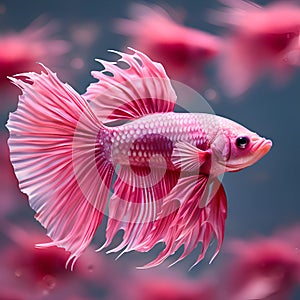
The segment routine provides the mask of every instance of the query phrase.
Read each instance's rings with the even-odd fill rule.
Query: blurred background
[[[259,289],[260,284],[274,290],[270,294],[262,292],[255,298],[244,296],[224,296],[218,299],[299,299],[300,295],[298,285],[300,274],[298,252],[300,233],[296,227],[300,217],[299,186],[300,151],[299,120],[300,73],[296,66],[286,71],[279,68],[271,69],[256,80],[239,93],[231,93],[227,83],[223,83],[221,59],[226,59],[226,48],[231,36],[240,36],[236,27],[215,25],[210,11],[220,10],[224,5],[216,0],[204,1],[144,1],[143,5],[150,6],[154,4],[161,6],[177,22],[218,37],[216,49],[205,63],[199,62],[199,70],[179,69],[174,78],[180,73],[184,79],[201,72],[201,82],[197,90],[197,80],[190,85],[206,98],[215,113],[231,119],[272,140],[273,146],[269,154],[255,165],[239,172],[224,175],[223,181],[228,199],[228,214],[223,248],[212,264],[208,264],[212,250],[196,267],[187,271],[197,257],[197,251],[168,270],[168,262],[151,270],[136,270],[135,266],[140,266],[154,258],[161,246],[157,246],[149,253],[127,253],[115,262],[115,254],[95,253],[91,251],[104,242],[103,223],[90,250],[78,262],[73,273],[64,269],[65,253],[54,249],[49,252],[37,253],[32,245],[45,239],[44,231],[34,219],[34,213],[28,205],[26,196],[20,192],[10,164],[6,142],[9,133],[5,127],[9,112],[16,109],[18,91],[3,78],[12,74],[5,69],[5,59],[12,60],[13,54],[19,50],[25,58],[31,56],[34,50],[22,44],[16,36],[29,31],[21,40],[37,44],[41,52],[35,58],[57,72],[60,79],[70,84],[80,93],[84,93],[88,85],[94,80],[90,74],[90,70],[98,70],[102,67],[93,59],[98,58],[111,60],[115,58],[107,49],[123,50],[128,46],[139,49],[137,41],[128,37],[116,24],[116,19],[130,19],[135,11],[130,8],[134,1],[82,1],[76,0],[68,1],[0,0],[0,81],[0,147],[0,240],[1,244],[0,299],[203,299],[217,299],[232,283],[225,281],[232,266],[249,253],[244,249],[258,251],[254,246],[265,241],[277,240],[274,246],[270,246],[272,254],[279,248],[285,253],[279,258],[280,262],[273,273],[259,278],[258,283],[251,279],[248,288]],[[288,292],[277,298],[276,292],[282,284],[286,282]],[[229,73],[227,79],[233,84],[239,80],[238,73]],[[292,254],[288,255],[281,249],[282,243],[289,246]],[[273,79],[273,72],[283,72],[282,80]],[[275,1],[256,1],[261,5],[267,5]],[[197,111],[197,100],[188,105]],[[290,266],[296,266],[291,280]],[[12,36],[13,42],[6,42],[8,34]],[[208,50],[204,50],[191,54],[197,56]],[[245,245],[236,244],[232,241],[242,241]],[[20,70],[16,67],[16,73],[33,69]],[[225,67],[232,69],[229,62]],[[22,57],[16,64],[20,66]],[[146,36],[148,42],[151,37]]]

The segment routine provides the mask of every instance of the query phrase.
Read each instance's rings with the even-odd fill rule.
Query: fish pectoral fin
[[[105,123],[120,120],[128,120],[154,113],[173,112],[177,97],[169,79],[162,65],[151,60],[144,54],[136,50],[130,48],[134,54],[130,54],[114,51],[109,51],[121,56],[116,62],[109,62],[102,60],[98,60],[105,68],[101,71],[93,71],[92,76],[100,81],[93,83],[88,87],[86,93],[82,96],[89,100],[93,111],[97,115],[98,119]],[[125,64],[128,68],[122,68],[119,64]],[[114,76],[106,74],[109,73]]]
[[[186,142],[177,142],[174,147],[171,160],[172,160],[172,162],[176,168],[181,168],[181,170],[191,172],[199,170],[201,166],[202,165],[206,162],[207,162],[211,155],[211,151],[209,150],[204,151]]]

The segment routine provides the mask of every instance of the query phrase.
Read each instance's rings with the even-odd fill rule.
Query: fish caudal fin
[[[68,263],[73,260],[72,266],[75,261],[88,246],[102,220],[113,174],[113,170],[103,146],[98,140],[107,141],[106,150],[109,142],[108,132],[89,108],[88,103],[68,85],[61,82],[54,73],[45,67],[41,74],[33,73],[24,73],[10,79],[22,90],[17,110],[10,114],[7,126],[10,132],[9,145],[12,163],[22,191],[28,195],[30,205],[36,212],[36,219],[47,229],[47,233],[54,242],[38,245],[39,247],[54,246],[62,247],[71,253]]]

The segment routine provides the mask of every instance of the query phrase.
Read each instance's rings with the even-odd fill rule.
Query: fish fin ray
[[[179,175],[176,171],[153,169],[149,175],[147,168],[140,167],[137,173],[132,170],[130,166],[121,166],[119,170],[117,178],[114,185],[114,193],[111,198],[109,204],[109,217],[107,225],[106,234],[107,241],[105,243],[105,247],[110,244],[117,231],[124,230],[123,241],[115,248],[108,252],[117,252],[126,247],[123,252],[127,252],[132,250],[145,251],[149,249],[142,250],[147,241],[148,232],[152,227],[161,207],[164,198],[177,182]]]
[[[172,161],[175,167],[177,168],[181,168],[181,170],[190,172],[193,171],[199,171],[200,167],[206,162],[207,162],[210,156],[210,150],[204,151],[186,142],[177,142],[173,150],[172,157]]]
[[[47,247],[55,245],[64,248],[71,253],[69,260],[74,262],[88,246],[102,220],[103,214],[103,207],[106,203],[107,191],[111,182],[112,173],[110,163],[100,154],[96,153],[98,133],[106,130],[90,109],[87,102],[68,85],[61,82],[54,73],[45,67],[40,74],[31,72],[22,74],[21,80],[17,77],[11,79],[22,90],[17,110],[10,114],[7,126],[10,132],[9,144],[11,159],[21,190],[28,195],[30,205],[36,212],[35,218],[47,229],[47,233],[53,242],[38,245],[38,247]]]
[[[218,241],[218,245],[214,255],[214,258],[220,250],[223,241],[226,216],[227,209],[226,204],[226,197],[222,184],[216,179],[210,180],[207,176],[197,175],[179,179],[178,183],[165,200],[164,205],[176,197],[180,198],[181,205],[177,211],[175,217],[166,225],[166,229],[163,235],[163,242],[166,244],[164,250],[152,261],[141,268],[145,269],[159,265],[178,250],[184,244],[184,250],[182,254],[172,265],[183,259],[193,251],[201,241],[202,247],[199,257],[193,266],[200,262],[204,258],[211,241],[215,236]],[[211,198],[206,201],[207,205],[203,207],[200,206],[202,196],[203,197]],[[208,185],[214,185],[215,187],[211,189],[214,193],[207,192]],[[149,235],[151,236],[151,231]]]
[[[97,60],[104,66],[104,70],[100,71],[93,71],[92,76],[100,81],[91,84],[83,96],[90,101],[91,107],[99,119],[104,123],[119,120],[125,120],[137,118],[154,113],[173,112],[176,101],[176,95],[162,65],[151,60],[144,54],[129,47],[133,54],[122,53],[117,51],[110,51],[121,56],[116,62],[109,62],[102,60]],[[122,68],[117,64],[121,62],[126,63],[128,68]],[[108,71],[113,76],[107,76]]]

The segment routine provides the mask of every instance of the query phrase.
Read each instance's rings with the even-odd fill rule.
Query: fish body
[[[226,194],[218,176],[226,172],[237,171],[255,163],[270,150],[272,143],[232,120],[211,114],[193,113],[174,113],[176,94],[162,66],[152,61],[143,53],[133,50],[133,54],[118,53],[121,57],[116,63],[103,61],[104,71],[91,73],[99,81],[91,84],[84,95],[80,95],[68,85],[61,82],[54,73],[45,67],[43,73],[26,73],[11,79],[22,91],[17,110],[10,114],[7,126],[10,132],[9,144],[12,163],[22,191],[28,195],[30,205],[36,212],[36,218],[47,230],[53,242],[38,245],[39,247],[60,246],[71,252],[69,260],[73,264],[89,245],[106,212],[108,216],[105,242],[101,249],[109,246],[118,230],[124,230],[123,241],[109,252],[149,251],[158,243],[164,242],[165,246],[156,259],[144,267],[157,266],[184,245],[184,250],[178,261],[187,256],[202,242],[202,249],[195,265],[203,258],[214,236],[217,241],[216,255],[221,248],[227,211]],[[127,64],[128,68],[119,67],[120,62]],[[124,122],[117,126],[113,121]],[[106,72],[114,74],[109,77]]]
[[[149,162],[150,156],[152,159],[152,167],[156,168],[160,168],[163,160],[168,161],[168,167],[172,169],[177,169],[172,162],[172,155],[176,146],[180,142],[200,150],[212,154],[211,146],[216,138],[220,139],[225,141],[229,133],[222,129],[231,129],[231,134],[238,136],[245,132],[245,136],[251,132],[244,127],[223,117],[205,113],[177,113],[172,112],[168,113],[161,113],[151,114],[132,121],[121,126],[109,128],[111,138],[110,139],[111,149],[107,150],[111,153],[111,162],[115,165],[122,165],[127,164],[133,166],[143,166]],[[214,174],[212,166],[209,171],[211,176],[217,176],[221,174],[217,173]],[[250,134],[254,136],[254,139],[259,138],[257,134]],[[207,155],[204,160],[209,160]],[[222,127],[225,123],[227,127]],[[192,168],[188,171],[194,171]]]
[[[137,166],[147,163],[150,157],[156,155],[157,159],[155,162],[155,167],[161,166],[161,159],[164,158],[171,161],[171,157],[175,144],[180,141],[185,142],[200,149],[208,149],[209,141],[214,134],[215,130],[208,131],[209,127],[209,120],[213,121],[212,115],[201,114],[175,113],[162,113],[149,115],[113,129],[112,146],[112,162],[115,164],[122,164],[130,158],[130,164]]]

